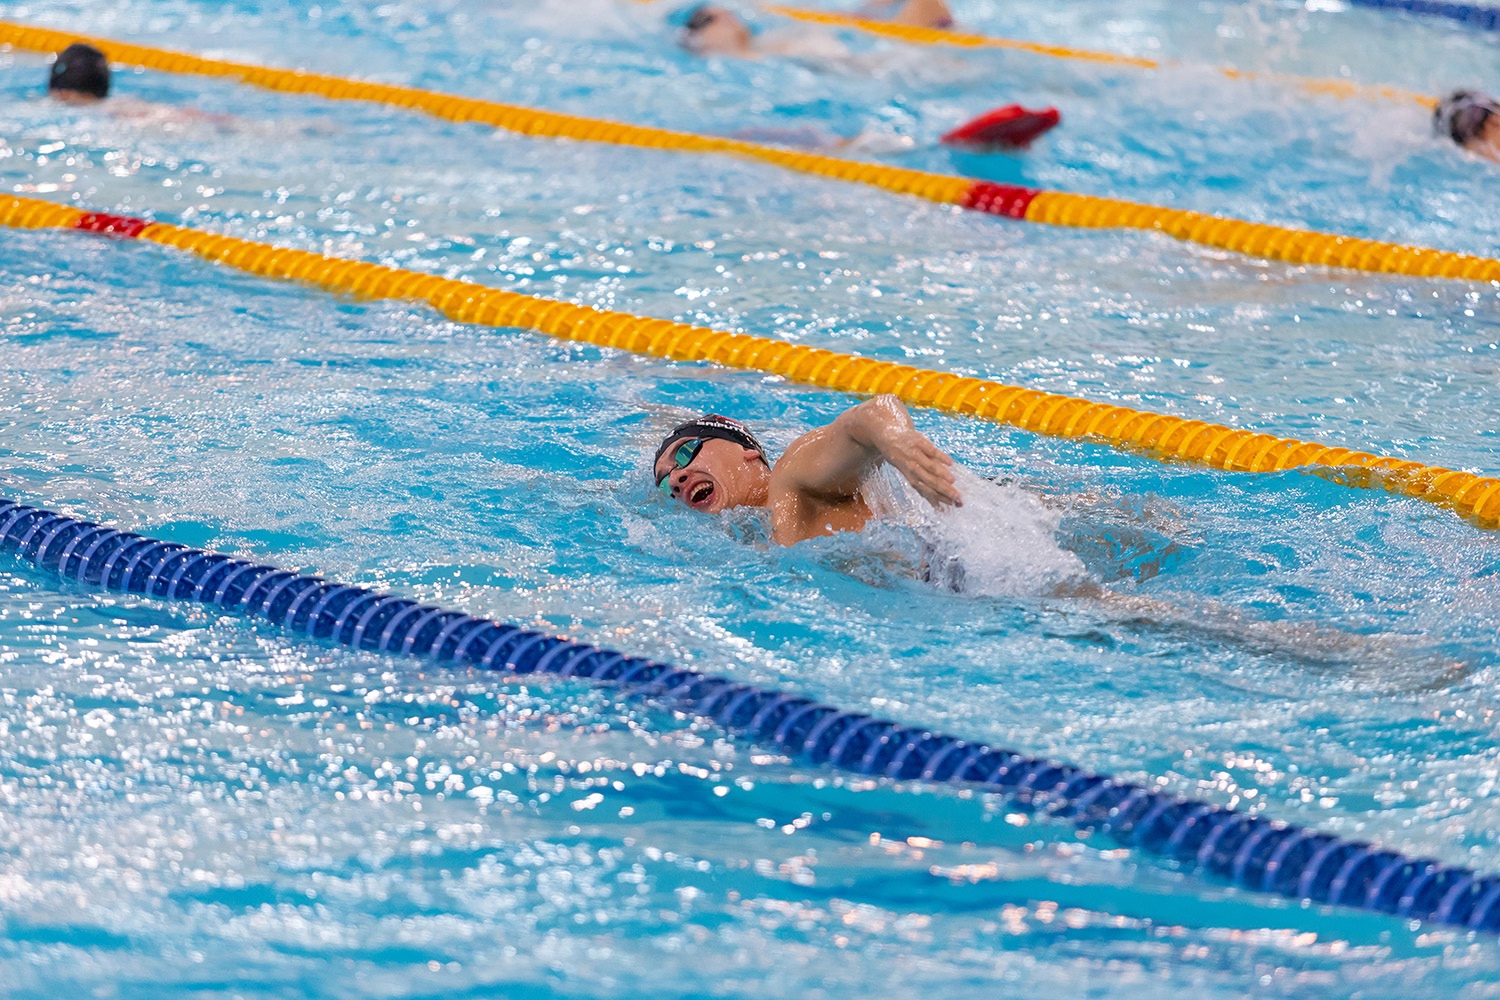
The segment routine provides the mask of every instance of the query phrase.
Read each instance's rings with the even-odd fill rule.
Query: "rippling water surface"
[[[1090,767],[1488,872],[1500,871],[1496,730],[1500,542],[1442,509],[1301,474],[1227,475],[925,412],[917,423],[979,476],[963,513],[934,521],[892,493],[893,519],[868,533],[769,550],[744,518],[707,519],[663,503],[647,480],[649,450],[667,426],[705,408],[746,416],[776,448],[836,415],[849,399],[756,377],[443,322],[424,307],[350,301],[236,274],[158,246],[13,230],[0,241],[0,495],[153,534],[377,587]],[[12,562],[0,566],[0,980],[14,996],[879,996],[1486,996],[1500,994],[1500,947],[1494,940],[1234,891],[960,791],[850,779],[789,761],[706,726],[569,682],[523,683],[301,644],[267,626],[73,588]],[[0,53],[0,181],[8,190],[662,317],[676,318],[1494,474],[1500,304],[1495,287],[1321,270],[1247,259],[1144,234],[1025,226],[733,160],[519,138],[381,108],[272,94],[215,80],[122,71],[114,106],[66,108],[40,98],[44,58]],[[839,65],[695,60],[674,49],[661,4],[121,0],[111,5],[46,1],[8,7],[7,18],[181,49],[718,134],[779,127],[876,138],[894,163],[1488,254],[1500,236],[1500,174],[1431,138],[1419,106],[1310,97],[1278,75],[1342,76],[1432,93],[1494,79],[1496,41],[1450,25],[1319,3],[954,3],[973,30],[1143,54],[1174,64],[1151,74],[1003,53],[907,49],[849,35]],[[932,141],[965,117],[1010,100],[1059,105],[1065,125],[1025,157],[954,155]],[[1114,596],[1057,598],[1051,583],[1083,574]],[[956,568],[957,592],[911,578],[923,559]],[[1223,63],[1263,75],[1244,84],[1209,69]]]

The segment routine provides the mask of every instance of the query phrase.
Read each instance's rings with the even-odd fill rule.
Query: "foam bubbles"
[[[961,467],[956,469],[957,483],[964,499],[964,506],[937,510],[922,500],[909,485],[890,469],[871,479],[864,492],[877,516],[909,525],[925,545],[926,577],[932,583],[965,594],[992,596],[1048,595],[1089,579],[1081,560],[1060,546],[1056,537],[1061,515],[1048,509],[1036,495],[1016,485],[986,480]]]

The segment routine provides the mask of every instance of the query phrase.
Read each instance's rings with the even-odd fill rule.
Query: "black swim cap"
[[[686,438],[700,438],[728,440],[759,453],[763,462],[770,464],[764,448],[745,425],[736,420],[716,414],[707,414],[678,426],[665,437],[656,451],[652,464],[653,474],[657,464],[673,442]]]
[[[709,9],[712,4],[705,2],[690,5],[679,9],[669,16],[668,23],[690,34],[700,30],[712,21],[712,15]]]
[[[110,71],[107,59],[98,49],[84,43],[74,43],[58,54],[51,67],[48,88],[50,92],[62,91],[82,94],[102,99],[108,96],[110,81]]]
[[[1434,112],[1434,128],[1440,134],[1446,134],[1461,147],[1480,135],[1488,119],[1493,115],[1500,114],[1500,102],[1481,92],[1460,90],[1443,99]]]

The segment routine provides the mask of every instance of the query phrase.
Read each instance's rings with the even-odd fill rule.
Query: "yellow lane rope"
[[[895,39],[912,44],[941,45],[964,48],[990,48],[1024,52],[1054,58],[1138,69],[1155,70],[1189,65],[1102,51],[1036,43],[986,35],[897,24],[885,21],[774,4],[764,6],[768,12],[803,22],[854,29]],[[1276,74],[1262,74],[1225,67],[1213,67],[1214,71],[1230,79],[1286,81],[1312,93],[1343,98],[1361,97],[1415,103],[1432,111],[1439,103],[1436,98],[1407,89],[1382,85],[1366,85],[1347,80]]]
[[[988,183],[965,178],[823,156],[754,143],[553,113],[399,86],[360,82],[337,77],[241,64],[0,21],[0,44],[36,52],[55,52],[78,40],[93,44],[115,61],[168,72],[226,77],[278,91],[375,102],[421,111],[454,122],[477,122],[523,134],[701,153],[727,153],[770,163],[796,171],[859,183],[973,210],[1029,221],[1088,228],[1129,228],[1160,231],[1179,239],[1269,259],[1366,271],[1478,281],[1500,281],[1500,259],[1287,228],[1126,201]]]
[[[1053,437],[1093,439],[1168,461],[1185,461],[1231,471],[1268,472],[1300,468],[1326,469],[1334,479],[1357,487],[1376,488],[1451,508],[1482,528],[1500,528],[1500,480],[1394,458],[1083,399],[758,337],[581,306],[365,262],[343,259],[128,217],[100,214],[18,196],[0,196],[0,225],[21,228],[64,228],[138,238],[190,252],[252,274],[307,283],[328,291],[362,297],[424,301],[455,321],[495,327],[532,329],[555,337],[685,362],[703,362],[775,374],[801,384],[862,394],[893,393],[911,405],[982,418]]]

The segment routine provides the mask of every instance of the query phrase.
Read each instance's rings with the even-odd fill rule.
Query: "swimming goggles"
[[[1466,144],[1481,134],[1488,120],[1496,112],[1493,108],[1484,104],[1474,103],[1461,108],[1454,114],[1450,127],[1450,132],[1455,141],[1460,144]]]
[[[707,439],[699,437],[686,440],[677,446],[671,453],[673,467],[658,477],[657,482],[657,487],[670,495],[671,489],[669,479],[672,473],[684,469],[696,459],[703,445]]]
[[[1500,104],[1484,94],[1474,91],[1457,91],[1440,102],[1434,113],[1434,124],[1439,134],[1447,134],[1456,144],[1465,145],[1480,135],[1491,117],[1500,113]]]

